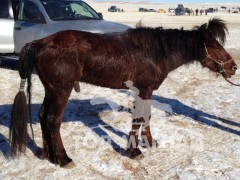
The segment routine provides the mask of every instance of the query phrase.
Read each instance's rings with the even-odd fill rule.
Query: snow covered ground
[[[148,149],[141,148],[144,156],[142,159],[132,160],[126,157],[124,151],[127,143],[126,139],[131,126],[131,112],[133,101],[133,92],[125,90],[114,90],[80,83],[81,93],[72,92],[63,119],[61,134],[68,155],[74,160],[75,166],[70,169],[61,168],[33,155],[33,149],[32,140],[29,141],[26,155],[13,160],[9,155],[8,130],[12,102],[19,86],[19,77],[16,71],[0,69],[0,179],[85,179],[187,179],[231,179],[236,180],[240,179],[240,114],[239,110],[240,104],[240,89],[227,83],[223,78],[217,77],[207,69],[203,69],[198,63],[187,66],[183,66],[172,72],[152,97],[153,102],[151,124],[153,137],[158,141],[159,146]],[[35,140],[38,147],[42,148],[41,130],[37,114],[44,96],[44,90],[38,78],[35,74],[33,80],[33,113]],[[240,30],[233,28],[230,33],[226,47],[240,65]],[[161,110],[158,103],[162,103],[171,106],[173,113],[169,114]],[[239,84],[240,71],[231,80]]]

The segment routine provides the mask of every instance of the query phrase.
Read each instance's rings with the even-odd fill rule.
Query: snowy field
[[[70,169],[61,168],[47,161],[35,156],[31,138],[28,143],[26,155],[13,160],[9,155],[9,145],[8,140],[9,122],[12,103],[19,86],[19,79],[18,72],[1,68],[0,76],[0,179],[44,179],[48,180],[57,179],[181,179],[214,179],[223,180],[227,179],[240,180],[240,114],[239,110],[240,104],[240,88],[231,85],[223,79],[203,68],[198,64],[192,64],[188,66],[183,66],[170,73],[164,82],[151,98],[153,102],[151,124],[153,137],[158,141],[159,146],[148,149],[141,148],[144,157],[137,160],[127,158],[124,151],[127,143],[126,139],[131,126],[131,111],[133,103],[133,92],[126,90],[114,90],[80,83],[81,93],[72,92],[63,119],[61,134],[65,148],[69,156],[74,160],[75,166]],[[35,74],[33,78],[32,106],[33,114],[35,140],[39,150],[42,146],[41,129],[38,120],[38,111],[44,98],[44,90],[41,83]],[[240,67],[240,24],[231,21],[226,47]],[[160,103],[170,106],[172,110],[172,115],[161,110]],[[240,69],[232,80],[240,84]],[[227,20],[232,21],[231,17],[221,14],[217,14]],[[146,18],[146,24],[153,24],[156,19],[151,20]],[[193,17],[196,21],[196,26],[203,21]],[[105,13],[105,19],[112,18],[109,14]],[[133,26],[136,21],[129,20]],[[186,20],[182,16],[180,21]],[[141,16],[137,12],[135,16]],[[176,21],[173,16],[172,22]],[[99,9],[104,5],[100,4]]]

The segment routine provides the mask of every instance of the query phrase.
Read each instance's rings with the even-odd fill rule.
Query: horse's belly
[[[133,74],[128,68],[124,69],[121,67],[106,66],[102,68],[98,67],[94,68],[87,68],[83,70],[83,75],[81,79],[82,82],[84,82],[99,86],[112,88],[121,89],[119,88],[124,88],[126,87],[124,82],[125,82],[128,80],[132,80],[133,76]]]

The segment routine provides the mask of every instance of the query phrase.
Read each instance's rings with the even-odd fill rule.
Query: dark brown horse
[[[72,161],[67,155],[62,142],[60,134],[60,126],[64,110],[71,92],[78,82],[85,82],[104,87],[117,88],[127,88],[125,82],[129,80],[139,91],[139,97],[144,100],[150,99],[154,90],[158,89],[161,84],[167,76],[169,72],[177,68],[182,65],[191,63],[196,61],[213,71],[221,74],[226,78],[230,78],[235,72],[237,67],[233,59],[225,50],[222,45],[225,42],[227,29],[225,22],[217,18],[213,18],[206,24],[196,27],[191,30],[155,28],[138,27],[119,34],[95,34],[70,30],[57,33],[43,39],[35,41],[26,45],[22,50],[20,56],[20,67],[19,72],[21,79],[20,89],[15,98],[12,113],[10,132],[10,137],[13,155],[24,152],[26,144],[26,125],[28,120],[27,113],[26,99],[24,91],[24,84],[26,79],[28,86],[27,90],[29,105],[29,112],[31,112],[30,104],[31,96],[31,75],[34,68],[35,68],[45,89],[45,97],[39,115],[42,130],[43,146],[42,156],[49,159],[53,163],[63,166]],[[129,132],[128,145],[126,152],[129,157],[133,158],[141,154],[141,152],[138,147],[138,140],[139,132],[149,146],[153,145],[153,141],[150,129],[149,118],[137,117],[139,118],[133,118],[131,131]],[[140,108],[149,110],[151,105],[143,103]],[[142,127],[141,132],[138,131]]]

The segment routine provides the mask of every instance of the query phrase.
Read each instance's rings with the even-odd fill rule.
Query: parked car
[[[167,12],[163,9],[158,9],[157,12],[160,13],[165,13]]]
[[[184,4],[178,4],[177,8],[175,10],[175,15],[185,15],[185,9],[183,5]]]
[[[105,21],[101,13],[97,13],[94,9],[82,0],[0,0],[0,54],[13,53],[19,53],[21,49],[25,44],[34,40],[42,38],[63,30],[70,30],[68,29],[85,31],[95,33],[102,33],[121,32],[131,27],[125,25],[113,22]]]
[[[176,8],[175,11],[175,15],[185,15],[185,9],[183,8]]]
[[[109,9],[108,7],[108,12],[117,12],[118,10],[116,6],[114,5],[112,5]]]
[[[148,9],[147,12],[156,12],[156,10],[154,9]]]
[[[226,10],[228,8],[225,6],[221,6],[222,9]]]
[[[207,11],[209,13],[214,13],[215,11],[215,9],[213,8],[208,8]]]
[[[9,8],[9,6],[11,7],[10,1],[2,0],[0,2],[0,40],[0,53],[4,53],[4,52],[8,53],[9,52],[13,52],[14,44],[13,34],[14,24],[14,19],[13,12],[11,8]]]
[[[169,12],[174,13],[176,8],[174,7],[170,7],[168,10]]]
[[[147,9],[145,8],[139,8],[139,12],[147,12]]]

